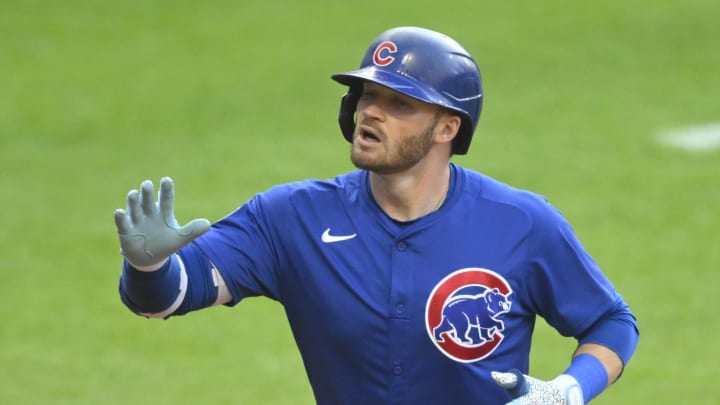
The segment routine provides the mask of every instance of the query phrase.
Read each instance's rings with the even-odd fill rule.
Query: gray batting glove
[[[571,375],[563,374],[550,381],[543,381],[523,374],[516,370],[512,370],[509,372],[492,372],[491,375],[497,384],[508,390],[515,399],[505,405],[584,405],[584,400],[581,388],[577,381]]]
[[[174,187],[171,179],[166,177],[161,180],[157,205],[154,199],[154,190],[152,182],[147,180],[142,183],[140,192],[133,190],[127,194],[127,210],[117,209],[114,215],[121,246],[121,252],[134,267],[151,267],[163,261],[199,236],[209,230],[210,222],[206,219],[194,219],[184,226],[179,225],[173,213]]]

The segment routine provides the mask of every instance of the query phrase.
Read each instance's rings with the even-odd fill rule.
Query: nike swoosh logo
[[[330,228],[327,228],[323,233],[321,238],[322,242],[327,243],[331,243],[349,240],[349,239],[353,239],[357,235],[355,233],[350,235],[331,235],[330,232]]]

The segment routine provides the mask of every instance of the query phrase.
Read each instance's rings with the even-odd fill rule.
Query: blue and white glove
[[[508,390],[515,399],[505,405],[584,405],[583,393],[579,384],[575,378],[567,374],[563,374],[550,381],[543,381],[523,374],[517,370],[512,370],[508,372],[492,372],[491,375],[495,382],[502,387]]]
[[[174,188],[172,180],[166,177],[161,180],[157,205],[154,199],[154,192],[153,183],[147,179],[141,185],[141,190],[132,190],[127,194],[127,210],[117,209],[114,215],[121,246],[121,252],[134,267],[151,267],[160,263],[209,229],[211,223],[206,219],[196,219],[181,227],[176,220],[173,212],[174,194]]]

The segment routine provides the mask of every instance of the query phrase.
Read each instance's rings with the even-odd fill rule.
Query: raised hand
[[[174,186],[170,177],[161,179],[157,205],[154,199],[154,190],[153,183],[147,179],[141,184],[140,191],[134,189],[127,194],[127,210],[117,209],[114,215],[121,246],[121,252],[135,268],[153,271],[155,266],[162,263],[171,255],[211,228],[208,219],[195,219],[181,227],[176,220],[173,212],[174,196]]]

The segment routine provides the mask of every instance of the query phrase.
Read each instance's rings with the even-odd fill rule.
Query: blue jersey
[[[621,299],[577,239],[564,217],[541,196],[507,186],[482,174],[451,164],[451,186],[442,208],[410,223],[398,223],[383,213],[370,192],[368,171],[358,170],[328,181],[305,181],[278,186],[258,195],[217,223],[195,242],[224,277],[233,296],[232,306],[245,297],[263,295],[279,301],[284,308],[307,371],[318,404],[394,403],[423,404],[470,403],[501,404],[510,400],[509,394],[490,379],[490,371],[516,368],[528,373],[531,337],[537,314],[565,336],[580,336]]]

